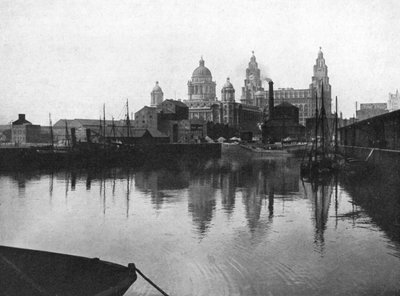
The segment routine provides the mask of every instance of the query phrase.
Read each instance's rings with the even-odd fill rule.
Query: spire
[[[200,60],[199,63],[200,66],[204,66],[205,62],[204,64],[203,56],[202,55]]]
[[[322,48],[321,46],[319,47],[318,58],[322,58],[323,57]]]
[[[256,58],[254,54],[254,50],[252,51],[251,62],[256,62]]]

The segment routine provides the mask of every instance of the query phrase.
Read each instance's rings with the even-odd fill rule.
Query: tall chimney
[[[270,79],[268,83],[269,85],[269,99],[268,103],[269,111],[269,119],[272,119],[273,115],[274,105],[274,98],[273,85],[273,81],[271,80]]]
[[[25,114],[18,114],[19,120],[25,120]]]

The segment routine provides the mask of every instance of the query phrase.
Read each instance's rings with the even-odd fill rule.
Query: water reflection
[[[0,205],[0,242],[4,244],[97,257],[123,263],[134,261],[171,294],[182,295],[325,295],[333,294],[353,295],[360,291],[366,294],[385,291],[394,292],[400,288],[397,280],[400,275],[399,234],[400,209],[398,195],[400,188],[398,175],[377,173],[365,179],[346,177],[328,179],[321,183],[303,182],[299,175],[299,160],[291,157],[238,162],[234,159],[223,159],[190,169],[164,168],[141,170],[116,169],[101,171],[88,171],[84,170],[6,175],[0,175],[1,196]],[[153,295],[152,290],[139,281],[128,295]]]

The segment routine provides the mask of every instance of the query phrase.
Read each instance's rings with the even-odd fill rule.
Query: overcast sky
[[[253,49],[265,77],[271,77],[277,87],[308,88],[318,50],[321,45],[328,68],[333,97],[338,96],[340,109],[347,118],[355,112],[355,102],[387,102],[388,93],[400,88],[400,1],[350,1],[304,1],[298,0],[222,1],[108,1],[0,0],[0,92],[1,96],[0,125],[16,119],[18,113],[25,113],[28,120],[36,124],[48,125],[48,113],[52,113],[53,122],[65,118],[99,118],[102,113],[102,104],[106,103],[106,117],[120,119],[124,117],[124,105],[127,98],[132,112],[150,104],[150,93],[157,79],[164,92],[164,98],[187,99],[187,82],[202,55],[217,84],[217,96],[228,76],[236,89],[236,100],[239,102],[246,68]]]

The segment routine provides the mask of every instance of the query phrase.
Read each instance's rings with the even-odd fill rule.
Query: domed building
[[[217,100],[216,95],[216,84],[212,79],[211,71],[206,67],[202,57],[199,62],[199,66],[193,71],[191,79],[188,82],[188,100],[183,101],[189,108],[189,120],[199,120],[204,122],[208,122],[216,124],[224,124],[236,129],[241,132],[252,132],[253,134],[260,133],[258,125],[262,120],[262,111],[259,107],[251,105],[245,105],[235,102],[235,90],[228,77],[221,90],[221,101]],[[259,77],[259,71],[256,70],[254,73]],[[255,63],[255,56],[252,62]]]
[[[189,107],[189,119],[197,119],[214,122],[219,122],[219,106],[220,102],[217,101],[216,94],[216,83],[212,79],[212,75],[210,70],[205,66],[205,62],[202,57],[200,58],[199,65],[193,72],[191,80],[188,81],[188,99],[183,102]]]
[[[212,76],[211,71],[205,66],[205,62],[202,57],[199,62],[199,66],[193,71],[192,78],[188,83],[188,92],[189,100],[213,101],[217,100],[216,99],[216,83],[212,81]]]
[[[221,119],[220,123],[229,124],[230,126],[237,127],[239,124],[239,110],[240,104],[235,103],[235,90],[228,77],[221,91],[220,119]]]
[[[151,93],[151,106],[154,107],[155,107],[163,102],[163,92],[160,86],[158,81],[156,81],[156,84],[153,89]]]

